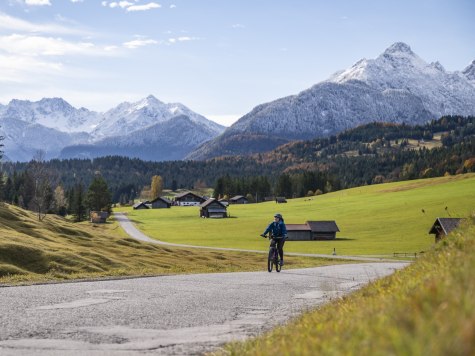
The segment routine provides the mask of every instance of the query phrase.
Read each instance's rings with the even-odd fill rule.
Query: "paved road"
[[[328,301],[338,296],[355,290],[370,281],[392,273],[395,269],[404,267],[403,263],[360,263],[295,270],[284,270],[280,273],[257,272],[168,276],[89,282],[81,282],[0,288],[0,355],[134,355],[139,354],[168,355],[199,354],[211,350],[228,341],[248,337],[285,321],[306,309]]]
[[[175,243],[171,243],[151,238],[140,231],[135,226],[124,213],[116,212],[114,216],[126,233],[133,238],[144,242],[175,247],[195,248],[202,249],[209,249],[214,250],[227,251],[250,252],[267,254],[268,251],[231,248],[211,247],[195,245],[188,245]],[[379,262],[383,261],[388,262],[397,262],[397,261],[390,259],[372,257],[354,256],[332,255],[301,253],[292,253],[286,252],[284,255],[299,256],[340,259],[358,261]],[[400,261],[405,263],[408,261]]]

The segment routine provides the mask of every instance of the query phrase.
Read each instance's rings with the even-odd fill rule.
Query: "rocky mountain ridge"
[[[473,63],[462,72],[447,72],[440,63],[427,63],[415,54],[407,44],[399,42],[392,45],[375,59],[362,59],[349,68],[336,73],[327,80],[297,94],[260,105],[244,116],[214,139],[203,144],[194,152],[187,156],[188,159],[206,159],[226,154],[247,154],[269,150],[269,141],[277,142],[321,137],[326,136],[373,121],[415,124],[421,124],[444,115],[475,115],[475,83],[472,79],[475,67]],[[240,146],[237,142],[247,142],[255,137],[259,137],[258,141],[254,141],[253,150],[249,150],[249,144]],[[259,141],[266,143],[259,147]]]

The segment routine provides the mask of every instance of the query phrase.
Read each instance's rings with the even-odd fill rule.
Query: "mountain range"
[[[5,106],[0,106],[0,136],[4,137],[3,143],[6,158],[15,161],[29,161],[39,149],[46,153],[46,158],[92,158],[109,155],[120,155],[158,161],[162,160],[181,159],[202,143],[222,133],[225,127],[205,118],[179,103],[165,104],[151,95],[135,103],[124,102],[104,113],[99,113],[82,108],[78,109],[73,107],[62,98],[46,98],[36,102],[15,99]]]
[[[462,71],[447,72],[439,62],[427,63],[414,53],[408,45],[397,41],[375,59],[362,59],[349,68],[334,74],[329,79],[295,95],[282,98],[256,107],[227,129],[224,133],[205,143],[186,158],[201,160],[223,155],[247,154],[267,151],[291,140],[300,140],[328,136],[370,122],[385,122],[421,124],[444,115],[475,115],[475,61]]]
[[[462,71],[448,72],[439,62],[428,63],[415,54],[407,44],[397,41],[375,59],[362,59],[349,68],[336,73],[329,78],[297,94],[259,105],[228,128],[222,126],[194,112],[180,103],[165,104],[152,95],[133,103],[125,102],[104,113],[95,112],[84,108],[76,109],[61,98],[46,98],[36,102],[14,99],[7,105],[0,105],[0,136],[4,136],[3,142],[6,159],[28,162],[39,149],[46,151],[46,158],[92,158],[109,155],[121,155],[155,161],[188,159],[201,160],[224,155],[247,154],[268,151],[293,140],[302,140],[328,136],[370,122],[386,122],[420,124],[445,115],[475,115],[475,60]]]

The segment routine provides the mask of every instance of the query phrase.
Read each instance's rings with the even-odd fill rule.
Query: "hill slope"
[[[446,239],[426,255],[404,270],[398,271],[393,275],[373,283],[353,294],[335,301],[306,314],[292,322],[262,336],[244,343],[235,343],[225,348],[221,355],[267,355],[271,354],[286,355],[431,355],[435,356],[456,355],[475,355],[475,300],[473,296],[475,281],[472,274],[475,267],[475,221],[472,216],[471,221]]]

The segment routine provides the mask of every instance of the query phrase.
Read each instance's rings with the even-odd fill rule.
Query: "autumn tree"
[[[152,200],[157,198],[162,194],[163,186],[163,181],[162,177],[158,175],[154,175],[152,178],[151,185],[151,194],[150,192],[151,198]]]

